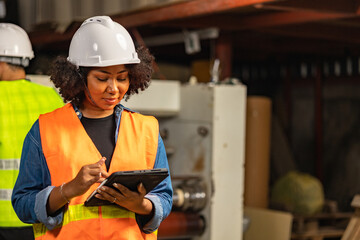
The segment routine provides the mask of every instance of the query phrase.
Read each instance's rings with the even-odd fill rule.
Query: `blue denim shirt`
[[[25,138],[22,153],[18,178],[14,187],[12,195],[12,203],[15,211],[20,219],[26,223],[36,223],[41,222],[50,230],[61,223],[63,219],[63,211],[59,211],[56,215],[50,217],[47,213],[46,208],[47,201],[51,191],[55,186],[51,186],[51,179],[50,174],[45,157],[43,153],[42,148],[39,127],[39,121],[37,120],[32,127]],[[136,219],[139,225],[140,229],[146,233],[150,233],[156,230],[160,224],[170,213],[172,205],[172,195],[173,193],[170,176],[145,196],[153,203],[154,209],[154,216],[149,221],[148,217],[136,214]],[[164,145],[159,133],[157,153],[154,168],[169,168]],[[119,129],[122,111],[125,108],[121,105],[117,105],[114,109],[116,125],[115,140],[116,142]],[[81,120],[82,113],[73,105],[77,115]]]

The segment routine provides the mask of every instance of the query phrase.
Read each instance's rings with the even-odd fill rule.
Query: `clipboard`
[[[117,190],[113,185],[113,183],[119,183],[123,185],[128,188],[132,191],[137,191],[138,184],[143,183],[147,193],[151,191],[154,188],[167,177],[169,176],[168,169],[166,168],[158,168],[154,169],[139,170],[129,171],[122,171],[114,172],[99,185],[97,189],[92,192],[84,203],[85,206],[92,206],[111,205],[115,204],[106,200],[102,200],[95,197],[98,189],[103,186],[107,186]]]

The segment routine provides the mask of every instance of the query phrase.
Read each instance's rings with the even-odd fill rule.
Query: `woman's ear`
[[[79,67],[77,70],[78,76],[79,74],[80,80],[85,84],[83,85],[88,86],[88,83],[87,78],[89,73],[92,69],[93,68],[85,67]]]

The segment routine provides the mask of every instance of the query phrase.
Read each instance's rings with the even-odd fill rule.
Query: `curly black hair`
[[[84,93],[87,76],[92,67],[79,67],[79,69],[73,64],[68,61],[64,56],[59,56],[54,61],[50,69],[50,79],[58,89],[65,102],[71,101],[80,108],[85,97]],[[130,84],[128,90],[125,95],[125,100],[129,99],[130,96],[144,90],[149,86],[153,72],[152,64],[154,60],[154,57],[145,46],[140,46],[136,51],[141,62],[138,64],[127,64],[125,65],[129,73]]]

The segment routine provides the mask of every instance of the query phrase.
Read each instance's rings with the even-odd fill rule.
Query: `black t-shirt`
[[[109,170],[110,163],[115,147],[115,129],[116,127],[114,114],[103,118],[87,118],[83,116],[81,119],[81,123],[82,123],[86,131],[102,156],[107,157],[105,162],[107,170]]]

